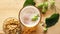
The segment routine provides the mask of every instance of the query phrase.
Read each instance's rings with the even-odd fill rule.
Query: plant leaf
[[[57,23],[59,18],[59,14],[55,14],[57,13],[54,14],[50,17],[45,19],[47,20],[45,20],[46,22],[47,28],[52,26],[56,24]]]
[[[38,19],[39,16],[37,15],[33,17],[32,20],[33,21],[39,20]]]
[[[40,3],[37,7],[38,8],[42,8],[44,3]]]
[[[26,7],[24,6],[33,5],[34,7],[35,3],[34,0],[26,0],[23,6]]]
[[[38,9],[39,7],[44,15],[48,9],[48,2],[47,1],[43,3],[40,3],[37,7]]]

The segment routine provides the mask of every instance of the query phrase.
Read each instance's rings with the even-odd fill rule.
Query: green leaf
[[[26,7],[24,6],[33,5],[34,7],[35,3],[34,0],[26,0],[23,6]]]
[[[48,2],[44,2],[44,5],[47,10],[48,7]]]
[[[39,8],[40,8],[43,14],[45,14],[48,8],[48,2],[47,1],[43,3],[41,3],[36,7]]]
[[[44,29],[43,27],[44,31],[45,32],[49,29],[45,27]]]
[[[38,15],[34,16],[33,15],[32,21],[34,21],[38,20],[39,15],[38,17]]]
[[[59,14],[54,13],[51,17],[47,18],[46,18],[45,22],[46,21],[47,28],[52,26],[56,24],[57,23],[59,18]]]
[[[50,3],[51,7],[49,7],[53,9],[55,5],[55,0],[50,0]]]
[[[43,6],[42,11],[43,14],[45,14],[47,10],[45,7],[46,6]]]
[[[56,3],[54,2],[56,1],[52,0],[50,2],[51,5],[54,5]]]
[[[42,8],[43,7],[43,3],[41,3],[36,7],[38,8]]]
[[[42,13],[45,14],[48,8],[48,2],[44,2],[42,10]]]

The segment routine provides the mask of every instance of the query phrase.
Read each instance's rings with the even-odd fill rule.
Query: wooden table
[[[18,14],[21,8],[22,8],[25,1],[26,0],[0,0],[0,30],[1,34],[3,33],[3,24],[5,19],[10,17],[14,17],[18,19]],[[54,26],[48,29],[48,30],[47,34],[60,34],[60,17],[58,23]],[[60,0],[56,0],[56,4],[57,8],[58,8],[59,8],[59,9],[57,9],[58,14],[59,12],[60,14],[60,10],[59,10],[60,8]],[[48,10],[49,12],[48,11],[46,15],[48,16],[46,16],[44,15],[42,19],[43,22],[44,20],[44,18],[50,16],[48,15],[52,14],[53,11]],[[34,0],[38,3],[39,3],[40,0]],[[41,34],[39,30],[38,29],[39,33],[36,34]]]

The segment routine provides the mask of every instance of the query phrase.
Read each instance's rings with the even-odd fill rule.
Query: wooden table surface
[[[24,4],[25,0],[0,0],[0,32],[3,33],[3,23],[4,23],[4,21],[6,18],[9,18],[9,17],[14,17],[18,19],[18,14],[21,8],[23,7],[23,4]],[[60,34],[60,17],[58,23],[54,26],[48,29],[48,31],[47,34]],[[57,8],[59,8],[59,9],[57,9],[57,12],[60,13],[60,10],[59,10],[60,9],[60,0],[56,0],[56,6],[57,6]],[[51,11],[46,14],[47,15],[46,17],[50,15],[53,12]],[[38,4],[40,0],[35,0]],[[42,21],[44,21],[44,17],[43,18]],[[38,33],[41,34],[41,33]],[[48,15],[47,14],[48,14]]]

